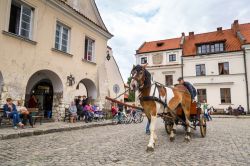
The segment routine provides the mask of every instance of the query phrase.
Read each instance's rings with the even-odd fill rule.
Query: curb
[[[250,119],[250,116],[210,116],[213,118],[223,118],[227,119],[231,118],[240,119]]]
[[[83,129],[90,128],[105,126],[112,125],[114,124],[111,122],[107,122],[105,123],[95,123],[86,125],[78,126],[73,126],[58,128],[47,129],[43,130],[39,130],[29,131],[13,133],[12,134],[0,135],[0,140],[4,140],[20,138],[25,137],[35,136],[48,134],[60,132],[65,132],[70,131]]]

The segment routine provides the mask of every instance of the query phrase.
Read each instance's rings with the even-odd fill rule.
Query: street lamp
[[[67,75],[67,85],[69,86],[73,86],[75,83],[75,79],[72,75],[71,73],[68,77]]]
[[[107,54],[106,59],[109,61],[111,57],[109,53],[109,51],[107,51]]]

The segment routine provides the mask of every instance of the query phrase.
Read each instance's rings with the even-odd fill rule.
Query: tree
[[[135,100],[135,92],[129,91],[129,95],[127,101],[130,102],[134,102]],[[127,84],[130,85],[132,79],[130,76],[127,81]]]

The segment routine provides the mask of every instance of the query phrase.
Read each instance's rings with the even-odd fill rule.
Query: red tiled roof
[[[199,44],[205,43],[218,42],[222,41],[225,42],[225,50],[226,52],[237,51],[241,50],[241,45],[242,45],[235,32],[236,32],[232,27],[231,29],[221,30],[210,32],[198,34],[194,34],[190,36],[185,36],[185,40],[183,46],[182,45],[183,51],[183,56],[189,56],[196,55],[196,45]],[[180,38],[176,38],[163,40],[156,41],[146,42],[137,50],[137,54],[145,53],[150,52],[162,51],[176,49],[180,48],[181,36]],[[240,32],[245,39],[245,44],[250,44],[250,23],[242,24],[238,24],[238,20],[235,20],[233,24],[236,28],[236,30],[240,30]],[[157,46],[157,43],[163,43],[163,45],[161,46]]]
[[[180,47],[180,42],[181,38],[174,38],[172,39],[161,40],[157,41],[145,42],[137,51],[138,54],[143,53],[152,52],[168,50],[181,48]]]
[[[249,44],[250,44],[250,23],[245,23],[247,24],[240,24],[240,31],[242,35],[243,35],[246,40],[246,43]]]
[[[196,44],[206,43],[222,41],[225,41],[225,50],[226,52],[235,51],[241,50],[241,44],[239,40],[236,36],[231,29],[226,29],[228,30],[217,31],[199,34],[195,34],[194,36],[185,36],[185,41],[183,47],[183,55],[185,56],[196,55]]]

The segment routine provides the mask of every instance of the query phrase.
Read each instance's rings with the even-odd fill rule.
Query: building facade
[[[148,63],[147,68],[154,77],[154,80],[168,86],[171,86],[177,83],[177,78],[182,77],[187,81],[192,83],[197,90],[197,99],[200,103],[205,101],[215,108],[220,109],[224,109],[231,105],[234,109],[240,105],[249,110],[249,62],[250,24],[239,24],[237,19],[235,20],[230,29],[222,30],[221,26],[215,30],[217,31],[199,34],[195,34],[191,32],[186,36],[183,32],[180,38],[148,42],[146,42],[138,49],[136,54],[137,64],[141,64]],[[154,61],[154,59],[161,59],[161,61]],[[168,61],[175,61],[171,63]]]
[[[92,99],[93,102],[100,105],[104,105],[106,95],[108,95],[109,87],[109,82],[107,78],[107,72],[105,67],[107,51],[107,42],[112,36],[105,26],[100,15],[94,0],[0,0],[0,30],[1,28],[0,41],[1,48],[0,57],[0,84],[1,104],[5,103],[5,98],[10,97],[16,100],[23,100],[27,102],[33,93],[38,99],[41,107],[45,110],[48,105],[51,105],[54,119],[57,120],[64,116],[64,108],[78,95],[85,95]],[[115,78],[118,80],[122,78]]]

